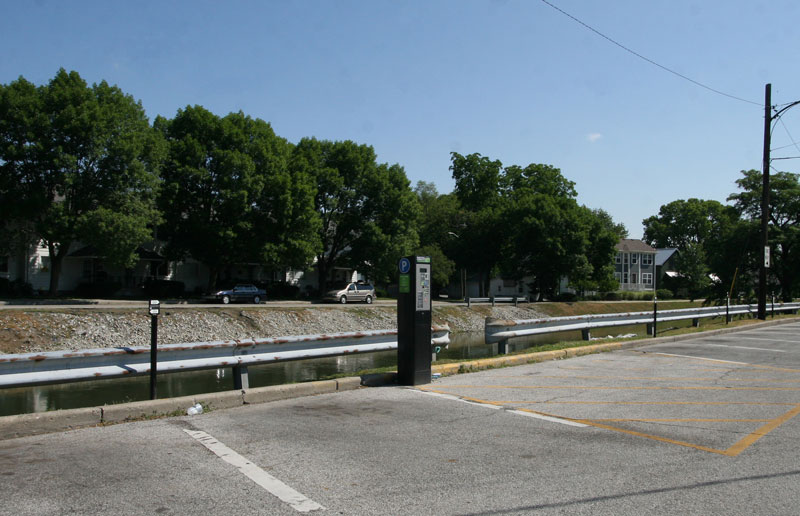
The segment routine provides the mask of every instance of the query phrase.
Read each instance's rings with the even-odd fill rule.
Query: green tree
[[[507,234],[503,234],[502,207],[500,192],[500,182],[502,174],[502,163],[498,160],[493,160],[476,153],[465,156],[452,152],[450,169],[456,186],[454,193],[463,210],[463,231],[456,232],[460,235],[458,246],[463,250],[459,255],[458,265],[478,275],[480,295],[487,296],[491,277],[499,273],[499,264],[503,256],[503,250],[507,243]]]
[[[433,269],[433,284],[436,292],[446,288],[456,269],[456,262],[449,256],[458,256],[458,248],[463,217],[461,213],[457,199],[452,194],[440,195],[433,183],[419,181],[414,190],[421,208],[421,215],[419,225],[420,248],[415,252],[419,255],[428,255],[432,257]]]
[[[781,296],[784,301],[789,301],[798,290],[797,275],[800,268],[800,179],[800,175],[787,172],[772,173],[770,180],[770,193],[769,240],[773,258],[771,274],[775,276],[780,286]],[[742,171],[742,177],[736,181],[741,192],[730,195],[728,200],[733,200],[736,208],[753,222],[760,221],[761,213],[760,208],[763,184],[761,171],[753,170]]]
[[[588,291],[610,292],[619,289],[619,284],[614,275],[613,259],[616,252],[615,246],[621,238],[627,237],[627,231],[623,224],[614,222],[610,214],[601,209],[594,210],[581,206],[582,226],[585,236],[585,247],[586,265],[580,264],[569,276],[570,282],[577,291],[581,293]]]
[[[292,147],[286,140],[277,136],[267,122],[247,116],[240,112],[220,117],[199,106],[188,106],[170,120],[158,118],[155,125],[161,131],[169,145],[169,154],[163,172],[164,184],[160,201],[166,219],[159,236],[167,241],[167,253],[174,258],[191,256],[206,265],[210,272],[208,289],[214,289],[221,272],[236,264],[257,263],[272,267],[285,266],[305,267],[320,246],[316,234],[319,222],[313,209],[311,178],[290,166]]]
[[[305,138],[296,145],[292,165],[314,176],[317,186],[314,204],[321,221],[319,236],[322,245],[316,259],[320,292],[324,291],[331,273],[336,266],[347,266],[359,269],[378,282],[387,282],[393,277],[399,257],[411,253],[418,245],[417,223],[419,216],[419,205],[403,169],[399,165],[377,164],[373,147],[348,141],[336,142]]]
[[[36,237],[44,241],[49,250],[51,263],[50,294],[57,293],[63,260],[73,243],[78,241],[95,246],[110,264],[129,267],[138,262],[137,247],[152,237],[152,226],[160,219],[154,200],[157,193],[161,146],[156,134],[151,128],[140,103],[104,81],[89,87],[76,71],[67,73],[62,68],[46,86],[35,87],[23,77],[0,89],[0,163],[3,179],[0,183],[0,194],[10,210],[31,223]]]
[[[659,214],[643,220],[644,230],[644,241],[655,248],[676,248],[681,250],[693,243],[703,243],[713,233],[715,221],[719,220],[725,210],[725,206],[717,201],[692,198],[686,200],[676,200],[660,207]]]

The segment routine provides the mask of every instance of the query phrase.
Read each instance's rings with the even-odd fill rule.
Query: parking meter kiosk
[[[431,383],[431,259],[427,256],[410,256],[402,258],[398,264],[399,273],[397,310],[398,314],[398,384],[403,385],[418,385]]]

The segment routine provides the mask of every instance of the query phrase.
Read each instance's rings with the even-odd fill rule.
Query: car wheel
[[[230,297],[226,295],[222,297],[222,303],[225,304],[229,304],[230,302]]]
[[[373,299],[372,296],[368,296],[370,295],[366,296],[365,301],[366,304],[372,304]]]
[[[339,302],[342,304],[346,304],[347,302],[347,298],[346,296],[342,296],[339,298]]]
[[[260,296],[255,296],[253,299],[253,303],[256,304],[260,304],[261,300]]]

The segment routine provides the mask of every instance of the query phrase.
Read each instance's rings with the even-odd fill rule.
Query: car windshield
[[[330,290],[335,290],[337,291],[346,289],[350,284],[351,283],[339,282],[341,283],[336,283],[331,285]]]

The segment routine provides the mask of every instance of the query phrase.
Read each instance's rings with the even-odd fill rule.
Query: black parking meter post
[[[150,399],[154,401],[157,397],[157,386],[156,382],[157,374],[157,351],[158,329],[158,317],[160,310],[160,302],[156,300],[151,300],[149,304],[149,311],[151,319],[151,336],[150,359]]]
[[[409,256],[401,259],[398,265],[399,271],[398,300],[397,304],[398,320],[398,385],[418,385],[429,384],[431,379],[431,259],[426,256]]]

